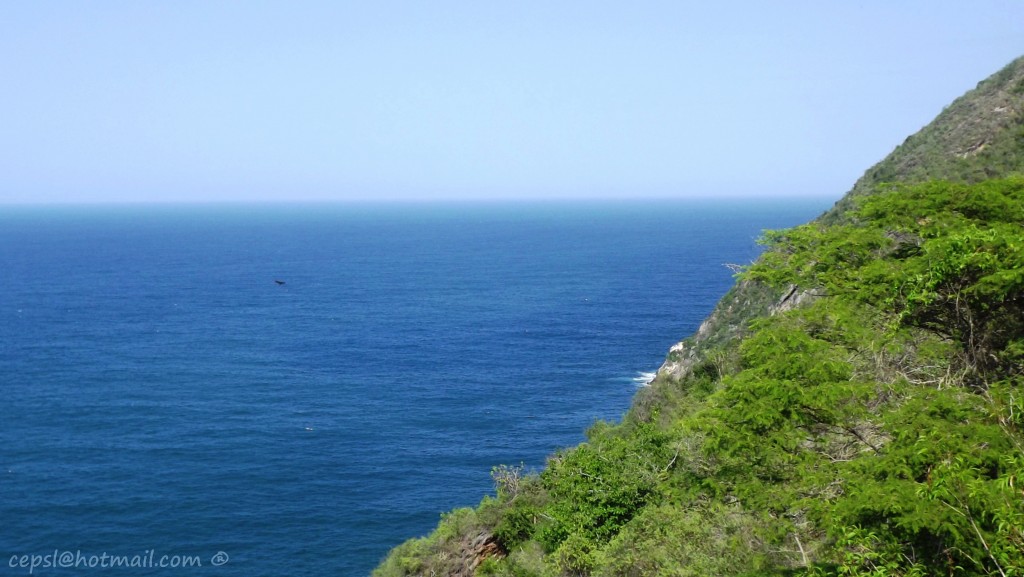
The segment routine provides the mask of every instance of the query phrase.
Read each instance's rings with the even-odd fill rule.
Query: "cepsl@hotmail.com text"
[[[154,550],[147,550],[140,554],[131,555],[102,553],[96,554],[86,554],[79,550],[74,551],[55,549],[47,554],[15,554],[10,556],[8,563],[9,568],[27,569],[30,576],[36,569],[67,568],[185,568],[209,566],[217,567],[226,564],[229,559],[228,554],[220,551],[206,559],[199,555],[159,554]]]

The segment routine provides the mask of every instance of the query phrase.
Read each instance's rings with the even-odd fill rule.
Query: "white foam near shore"
[[[647,386],[651,384],[655,378],[657,373],[655,372],[639,372],[637,376],[633,377],[632,380],[637,386]]]

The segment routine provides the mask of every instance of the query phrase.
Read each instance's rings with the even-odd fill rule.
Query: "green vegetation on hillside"
[[[861,199],[847,224],[814,223],[765,235],[766,255],[742,274],[746,281],[811,290],[815,298],[805,305],[753,321],[748,337],[719,345],[711,361],[680,381],[655,384],[673,390],[653,413],[591,428],[587,442],[554,456],[539,475],[525,477],[507,467],[499,473],[498,495],[459,520],[493,536],[498,550],[476,569],[480,575],[1024,575],[1024,284],[1024,177],[969,185],[938,182],[895,187]],[[396,549],[376,575],[453,574],[444,560],[459,558],[445,524],[433,535]]]

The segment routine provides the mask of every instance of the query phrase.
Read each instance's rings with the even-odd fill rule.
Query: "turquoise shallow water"
[[[744,263],[756,256],[759,231],[804,222],[827,208],[821,200],[562,205],[218,206],[7,208],[0,215],[0,490],[0,574],[28,574],[20,555],[68,561],[77,568],[35,568],[33,574],[60,575],[366,575],[393,544],[431,530],[443,510],[475,504],[491,487],[490,468],[504,462],[538,467],[555,448],[576,444],[594,419],[617,419],[627,407],[641,373],[656,370],[670,344],[691,333],[733,281],[723,263]],[[101,568],[103,555],[140,556],[141,568]],[[203,568],[157,567],[164,555],[166,564],[195,556]]]

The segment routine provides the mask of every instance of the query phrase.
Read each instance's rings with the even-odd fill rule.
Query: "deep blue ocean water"
[[[640,374],[657,369],[671,344],[692,333],[733,281],[724,263],[748,263],[759,251],[754,241],[762,229],[795,225],[818,215],[828,204],[821,200],[509,205],[449,205],[6,207],[0,214],[0,574],[29,575],[20,556],[70,552],[71,569],[34,568],[39,575],[366,575],[392,546],[433,529],[442,511],[475,504],[493,488],[488,471],[500,463],[539,467],[553,450],[578,443],[595,419],[618,419],[628,406]],[[198,556],[203,568],[86,568],[104,553],[173,564],[176,556]],[[221,551],[230,559],[220,567],[210,562]]]

